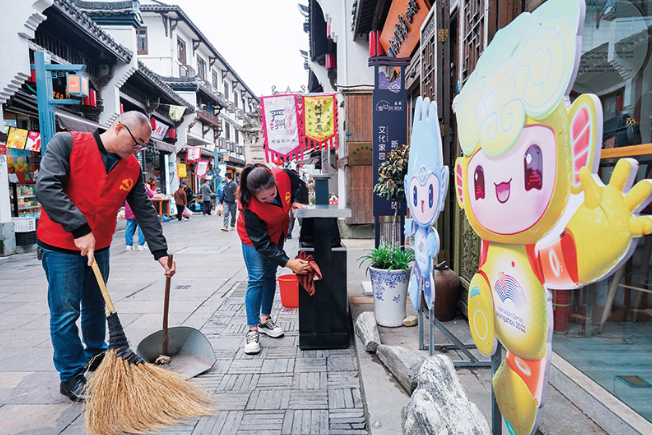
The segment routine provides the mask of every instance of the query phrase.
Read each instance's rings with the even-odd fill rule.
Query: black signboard
[[[408,114],[407,101],[407,92],[404,87],[403,76],[403,67],[396,81],[389,82],[384,74],[376,65],[376,85],[373,91],[373,163],[374,171],[373,180],[374,186],[379,178],[378,169],[381,163],[385,161],[386,155],[407,142],[407,118]],[[373,199],[373,210],[374,216],[394,216],[397,203],[374,194]],[[404,203],[400,203],[399,216],[404,216],[406,212]]]

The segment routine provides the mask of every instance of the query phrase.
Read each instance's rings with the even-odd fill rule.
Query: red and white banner
[[[201,155],[201,147],[197,146],[199,147],[191,147],[187,148],[187,162],[192,162],[197,161],[200,159]]]
[[[206,176],[209,161],[204,160],[200,160],[197,164],[196,171],[196,175],[200,178],[202,178]]]
[[[298,157],[300,142],[300,137],[298,123],[298,102],[297,95],[292,94],[261,97],[262,119],[266,159],[269,162],[278,158],[288,160],[293,152]]]

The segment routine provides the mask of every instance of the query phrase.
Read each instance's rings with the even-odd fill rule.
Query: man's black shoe
[[[105,355],[106,354],[102,353],[95,356],[90,359],[89,363],[87,363],[88,369],[88,371],[94,372],[99,366],[103,360]]]
[[[62,381],[60,385],[60,393],[70,398],[71,401],[76,402],[82,402],[88,399],[89,396],[85,393],[86,392],[82,393],[83,389],[87,382],[85,376],[82,374],[80,374],[68,381]]]

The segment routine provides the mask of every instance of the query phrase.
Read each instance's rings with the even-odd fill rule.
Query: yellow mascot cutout
[[[479,350],[487,355],[494,354],[497,345],[496,338],[506,347],[507,355],[492,381],[498,405],[511,435],[535,434],[544,399],[551,353],[552,323],[551,289],[572,289],[603,278],[625,262],[632,254],[638,237],[652,232],[652,219],[637,214],[650,200],[652,184],[645,179],[632,187],[638,164],[634,159],[623,159],[618,162],[606,187],[597,176],[602,136],[602,109],[599,99],[593,95],[581,95],[571,103],[569,96],[578,68],[585,8],[584,0],[549,0],[532,13],[522,14],[508,26],[498,32],[482,56],[454,104],[463,156],[457,159],[455,168],[456,196],[474,230],[482,240],[480,267],[470,283],[468,302],[468,316],[473,339]]]

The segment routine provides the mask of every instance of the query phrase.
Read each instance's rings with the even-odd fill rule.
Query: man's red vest
[[[261,202],[252,196],[247,209],[255,213],[265,224],[270,238],[273,243],[278,243],[281,237],[286,238],[289,225],[289,213],[292,200],[291,184],[290,179],[283,169],[279,168],[274,168],[272,172],[275,179],[282,206],[274,205],[270,203]],[[254,246],[249,238],[246,231],[243,213],[239,213],[237,226],[238,234],[243,244]]]
[[[96,241],[96,250],[109,247],[115,232],[118,211],[122,205],[141,173],[140,166],[136,158],[132,156],[126,159],[120,159],[111,172],[107,174],[98,146],[97,142],[92,133],[72,132],[73,145],[70,157],[70,169],[64,192],[75,206],[80,210],[87,220]],[[75,245],[72,233],[65,231],[61,225],[51,220],[45,210],[41,210],[37,233],[39,240],[48,245],[69,250],[79,250]]]

